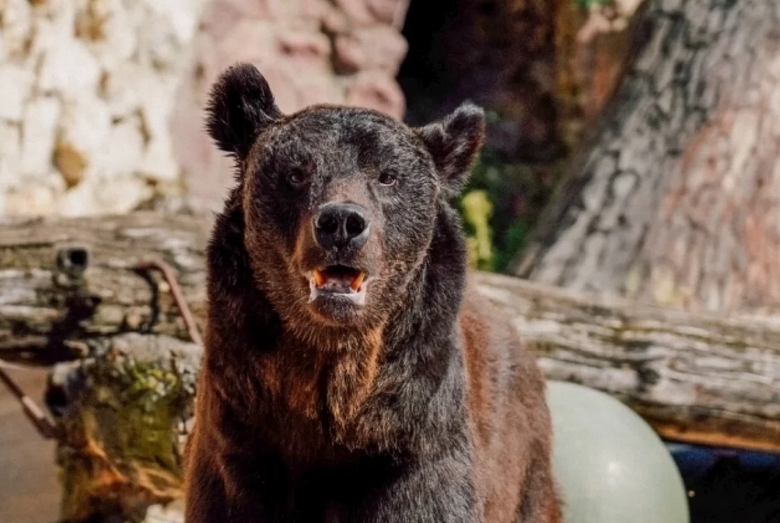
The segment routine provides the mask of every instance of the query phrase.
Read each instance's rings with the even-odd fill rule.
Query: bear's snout
[[[329,203],[321,206],[313,218],[312,222],[315,240],[319,246],[328,251],[355,251],[361,248],[367,243],[370,232],[370,219],[366,210],[358,204],[340,203]]]

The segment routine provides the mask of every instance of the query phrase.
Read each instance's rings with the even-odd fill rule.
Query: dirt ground
[[[54,457],[54,443],[41,438],[23,414],[16,399],[0,384],[0,523],[55,523],[58,518],[59,498],[60,494]],[[9,371],[26,393],[41,403],[46,377],[46,370],[25,371]]]

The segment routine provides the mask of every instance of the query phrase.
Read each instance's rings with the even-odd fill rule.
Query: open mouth
[[[309,277],[311,290],[310,301],[313,301],[322,295],[337,296],[341,296],[349,298],[357,304],[363,304],[365,300],[365,293],[366,273],[358,269],[343,265],[334,265],[320,269],[316,269],[311,272]]]

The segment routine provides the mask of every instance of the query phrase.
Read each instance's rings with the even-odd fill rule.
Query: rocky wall
[[[181,191],[180,168],[174,157],[169,123],[180,80],[190,58],[203,0],[0,0],[0,215],[78,215],[127,211],[155,194],[175,194]]]
[[[231,183],[232,163],[215,149],[203,131],[203,108],[211,85],[221,71],[237,61],[249,62],[258,66],[267,78],[282,110],[289,113],[315,103],[337,103],[373,108],[400,119],[404,113],[404,95],[394,78],[407,52],[407,43],[400,33],[410,0],[214,0],[204,14],[196,44],[196,57],[184,81],[173,121],[175,150],[181,164],[191,203],[197,208],[215,209],[220,206],[227,187]]]
[[[124,212],[151,201],[186,195],[195,208],[217,209],[230,182],[231,163],[215,150],[203,130],[203,106],[211,84],[222,70],[239,60],[254,63],[266,74],[282,109],[288,113],[314,103],[342,103],[377,109],[400,119],[404,112],[404,97],[394,78],[408,47],[399,32],[410,0],[0,0],[0,215],[81,215]]]

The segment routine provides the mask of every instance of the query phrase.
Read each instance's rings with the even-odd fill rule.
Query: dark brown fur
[[[285,117],[277,110],[265,80],[252,68],[244,66],[228,71],[214,90],[209,128],[219,146],[237,157],[239,181],[216,224],[209,252],[209,309],[205,359],[197,399],[197,422],[189,443],[186,483],[188,523],[239,522],[383,522],[558,523],[560,519],[550,467],[550,428],[542,376],[505,318],[465,285],[465,245],[457,216],[446,201],[462,187],[467,169],[482,142],[482,113],[468,106],[441,123],[414,130],[370,111],[322,106]],[[371,216],[371,238],[359,252],[350,252],[347,259],[374,274],[365,306],[356,308],[335,303],[308,303],[303,269],[336,262],[313,242],[309,225],[319,205],[332,200],[358,202]],[[284,178],[290,170],[305,171],[307,188],[290,188]],[[373,177],[392,169],[401,172],[397,185],[376,185]]]

